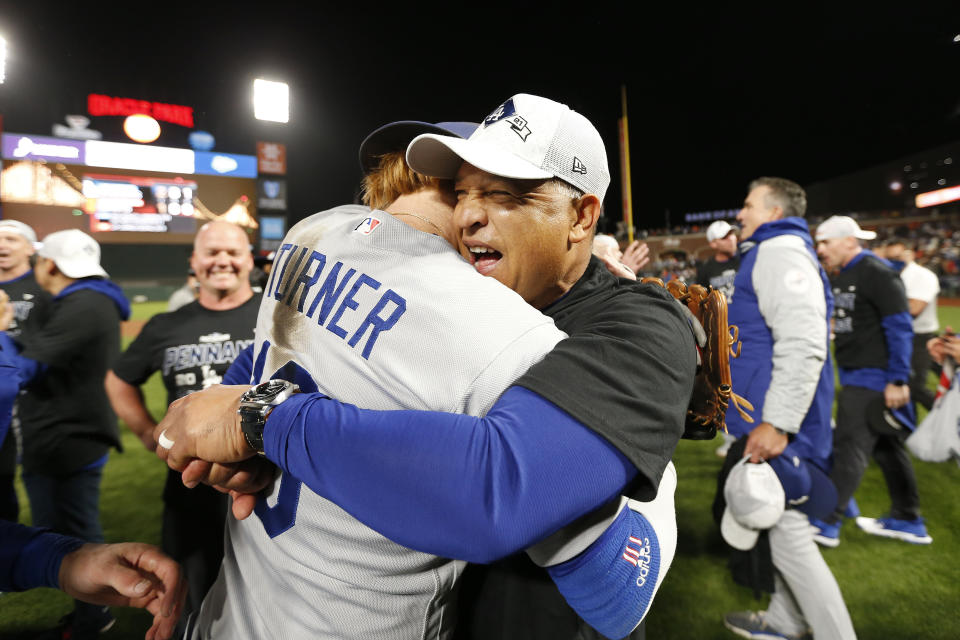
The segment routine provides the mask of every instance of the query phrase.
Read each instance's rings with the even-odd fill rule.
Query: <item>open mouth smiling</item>
[[[471,262],[478,272],[485,275],[494,269],[502,258],[503,254],[493,249],[483,246],[472,246],[468,248],[471,258]]]

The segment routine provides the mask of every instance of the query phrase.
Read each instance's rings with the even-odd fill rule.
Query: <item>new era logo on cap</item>
[[[452,179],[465,161],[483,171],[506,178],[544,180],[556,177],[586,193],[594,194],[602,200],[610,181],[604,143],[596,129],[586,118],[560,103],[544,98],[527,94],[517,94],[504,102],[486,117],[481,126],[466,140],[432,134],[417,136],[407,149],[407,162],[414,170],[429,176]]]

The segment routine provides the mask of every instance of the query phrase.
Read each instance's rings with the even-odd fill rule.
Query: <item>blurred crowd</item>
[[[912,247],[918,264],[931,270],[939,278],[942,296],[953,297],[960,295],[960,235],[956,231],[960,226],[960,216],[954,215],[933,219],[926,217],[905,217],[899,212],[875,212],[868,215],[853,213],[850,217],[863,223],[866,228],[875,229],[878,238],[868,244],[869,248],[879,248],[892,239],[899,238]],[[642,276],[656,276],[665,281],[677,278],[685,282],[696,282],[698,266],[710,259],[698,260],[682,252],[666,251],[661,255],[654,257],[642,267]],[[638,230],[637,237],[641,240],[652,237],[656,237],[704,233],[711,225],[690,224],[664,228]],[[826,218],[810,217],[808,221],[812,229]]]

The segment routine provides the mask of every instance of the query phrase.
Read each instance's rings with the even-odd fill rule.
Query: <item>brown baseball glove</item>
[[[718,429],[726,431],[725,414],[731,403],[746,422],[753,423],[753,419],[745,410],[753,410],[752,404],[732,391],[729,357],[739,357],[740,347],[737,327],[728,325],[726,298],[720,290],[695,284],[688,286],[677,280],[672,280],[665,285],[659,278],[642,278],[643,283],[655,283],[667,289],[686,311],[697,343],[698,353],[698,364],[693,393],[688,408],[683,438],[697,440],[713,439]]]

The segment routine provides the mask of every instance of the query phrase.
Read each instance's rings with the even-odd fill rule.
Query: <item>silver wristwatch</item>
[[[264,454],[263,432],[266,419],[274,408],[299,390],[299,386],[284,380],[274,379],[259,384],[251,388],[241,396],[238,412],[241,422],[241,428],[248,445],[260,455]]]

